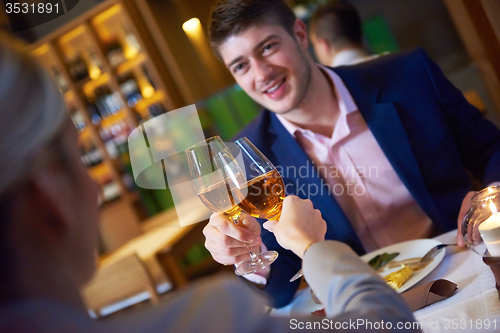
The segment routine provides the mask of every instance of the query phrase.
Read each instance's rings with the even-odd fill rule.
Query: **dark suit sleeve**
[[[475,178],[479,180],[486,186],[492,182],[500,180],[500,132],[496,126],[482,116],[478,109],[468,103],[461,91],[456,88],[444,75],[440,69],[428,56],[425,52],[421,51],[424,64],[442,106],[443,112],[454,139],[464,166],[472,173]]]

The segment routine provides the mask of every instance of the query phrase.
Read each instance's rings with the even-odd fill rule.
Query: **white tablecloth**
[[[484,264],[481,257],[473,251],[449,246],[445,257],[439,266],[417,285],[421,285],[437,279],[447,279],[457,284],[459,289],[452,297],[419,310],[414,313],[417,320],[422,323],[424,332],[453,332],[457,331],[470,332],[500,332],[500,303],[498,294],[495,287],[495,282],[493,274],[488,266]],[[456,239],[456,230],[435,238],[444,243],[454,243]],[[490,327],[486,329],[488,322]]]
[[[416,286],[422,285],[428,282],[439,279],[446,279],[458,284],[458,291],[451,297],[414,312],[416,319],[422,324],[422,331],[435,333],[448,332],[500,332],[500,303],[498,294],[495,287],[495,281],[492,273],[488,266],[483,263],[482,258],[471,250],[454,247],[448,247],[444,258],[440,265],[420,282]],[[298,297],[304,293],[309,293],[309,288],[298,292],[293,302],[284,308],[272,310],[273,315],[279,315],[290,316],[290,311],[292,307],[296,308],[303,299]],[[444,243],[456,243],[456,231],[452,231],[434,238]]]

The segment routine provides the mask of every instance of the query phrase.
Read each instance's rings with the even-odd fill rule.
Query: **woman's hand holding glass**
[[[302,258],[305,251],[310,245],[324,240],[327,228],[326,223],[321,216],[320,210],[314,209],[311,201],[306,199],[301,199],[296,196],[287,196],[284,201],[280,221],[267,221],[262,225],[266,230],[273,232],[279,244],[284,248],[293,251],[298,257]]]

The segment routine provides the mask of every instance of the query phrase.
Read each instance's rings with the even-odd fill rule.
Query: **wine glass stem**
[[[245,243],[245,245],[251,257],[252,262],[253,261],[255,261],[259,260],[257,255],[253,253],[252,249],[251,248],[251,244],[249,243]]]
[[[253,261],[257,261],[260,260],[257,255],[253,253],[250,243],[244,243],[251,257],[252,262]],[[241,220],[241,214],[237,214],[239,215],[231,216],[231,221],[232,219],[233,223],[237,225],[240,224]]]

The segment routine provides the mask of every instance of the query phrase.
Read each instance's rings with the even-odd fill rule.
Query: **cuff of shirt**
[[[267,284],[267,280],[269,276],[271,268],[270,266],[267,267],[254,273],[245,275],[243,277],[252,282],[258,284],[265,285]],[[261,245],[261,253],[267,251],[267,248],[263,242]]]

